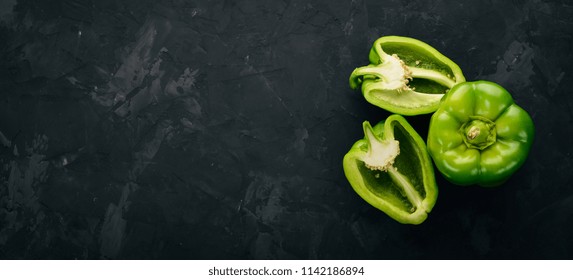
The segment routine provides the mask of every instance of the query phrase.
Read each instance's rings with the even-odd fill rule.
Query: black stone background
[[[572,114],[573,3],[566,1],[515,0],[511,1],[379,1],[375,0],[331,1],[270,0],[266,1],[140,1],[82,0],[64,1],[0,0],[0,259],[373,259],[564,259],[573,257]],[[400,225],[359,198],[345,179],[341,165],[342,157],[362,134],[361,121],[379,122],[390,114],[369,104],[348,86],[347,78],[354,68],[366,64],[371,42],[383,35],[411,36],[427,42],[459,64],[468,80],[486,79],[501,84],[511,92],[516,102],[530,113],[536,125],[536,138],[527,162],[504,186],[494,189],[453,186],[437,175],[440,192],[435,209],[421,226]],[[429,115],[407,118],[422,136],[426,137]]]

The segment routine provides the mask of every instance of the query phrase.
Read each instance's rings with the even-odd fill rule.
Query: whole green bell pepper
[[[461,69],[452,61],[429,45],[416,39],[398,36],[384,36],[375,41],[369,55],[370,64],[356,69],[350,75],[349,81],[351,89],[356,89],[361,85],[362,94],[368,102],[391,112],[404,115],[416,115],[434,112],[438,108],[440,100],[449,89],[455,85],[465,81]]]
[[[427,142],[429,151],[439,171],[452,183],[460,185],[468,185],[477,184],[483,186],[496,186],[508,179],[525,161],[530,150],[534,136],[534,124],[529,114],[515,103],[511,95],[503,88],[495,83],[484,81],[459,83],[447,94],[439,108],[431,118]]]
[[[436,202],[438,191],[435,180],[432,164],[423,140],[403,117],[399,115],[392,115],[383,122],[379,122],[373,129],[368,121],[363,122],[364,139],[358,140],[344,157],[343,162],[343,169],[348,180],[356,193],[366,201],[400,223],[411,224],[420,224],[426,219]]]

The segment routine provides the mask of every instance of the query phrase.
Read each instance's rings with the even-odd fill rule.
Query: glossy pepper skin
[[[370,64],[356,69],[350,75],[349,81],[351,89],[361,88],[364,97],[370,103],[393,113],[405,115],[416,115],[430,113],[436,111],[442,98],[447,91],[455,85],[465,81],[463,74],[459,66],[431,46],[416,39],[398,36],[384,36],[375,41],[369,55]]]
[[[390,115],[385,122],[381,122],[372,128],[369,122],[364,122],[363,126],[365,137],[354,144],[343,160],[343,167],[346,177],[357,194],[370,204],[400,223],[409,224],[420,224],[426,219],[436,202],[438,191],[435,180],[432,163],[423,140],[403,117],[399,115]]]
[[[529,114],[515,103],[511,95],[504,88],[492,82],[484,81],[477,81],[458,84],[446,95],[439,108],[432,116],[428,134],[428,149],[439,171],[451,182],[458,185],[466,185],[497,186],[507,180],[526,160],[534,138],[534,124]]]

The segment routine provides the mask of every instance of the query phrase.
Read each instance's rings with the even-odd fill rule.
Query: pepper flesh
[[[453,85],[466,81],[459,66],[429,45],[416,39],[398,36],[384,36],[375,41],[369,55],[370,64],[356,69],[351,74],[349,80],[350,86],[353,90],[360,86],[365,99],[372,104],[394,113],[405,115],[414,115],[430,113],[437,110],[440,100]]]
[[[435,204],[438,192],[435,180],[433,168],[424,141],[401,115],[390,115],[385,122],[381,122],[372,128],[369,122],[365,121],[363,125],[365,137],[354,144],[343,160],[343,166],[346,177],[357,194],[370,204],[400,223],[409,224],[420,224],[425,220]]]
[[[503,88],[495,83],[484,81],[462,83],[456,86],[447,94],[439,108],[432,116],[428,134],[428,149],[439,171],[452,183],[460,185],[468,185],[477,184],[483,186],[497,186],[507,180],[525,161],[530,150],[534,135],[534,124],[529,114],[515,103],[511,95]]]

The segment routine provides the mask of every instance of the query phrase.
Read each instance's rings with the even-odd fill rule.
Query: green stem
[[[461,133],[464,141],[468,147],[476,149],[483,150],[493,144],[496,140],[496,128],[495,123],[488,119],[483,117],[477,116],[472,116],[468,122],[464,123],[460,129],[460,133]]]
[[[383,57],[387,56],[387,55],[383,50],[381,46],[381,44],[375,43],[374,47],[376,52],[378,55],[380,62],[378,63],[383,63]]]
[[[385,77],[381,67],[378,67],[378,65],[366,65],[368,66],[364,66],[354,69],[354,74],[358,76],[364,76],[368,75],[373,76],[384,81],[386,80],[386,77]]]

